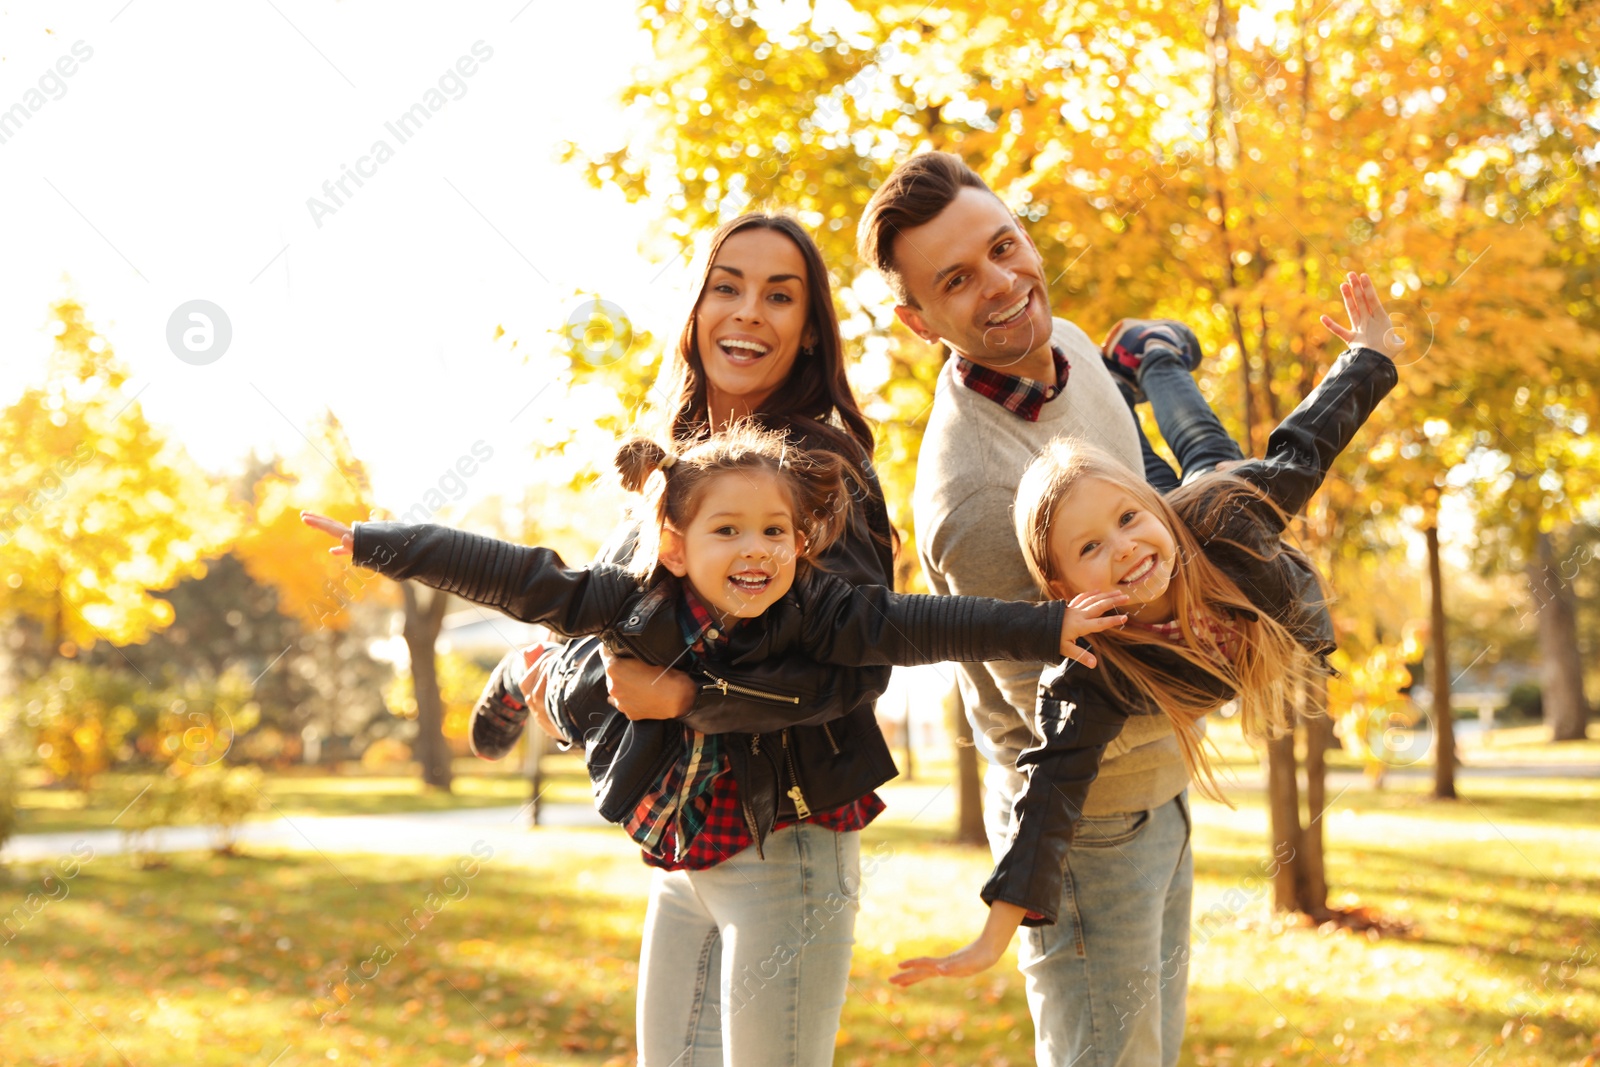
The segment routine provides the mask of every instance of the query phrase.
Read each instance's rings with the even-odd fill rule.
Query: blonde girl
[[[1029,780],[1014,809],[1011,839],[981,894],[991,910],[980,938],[950,956],[903,961],[894,982],[907,986],[934,976],[975,974],[999,960],[1019,924],[1054,924],[1081,806],[1106,746],[1116,738],[1129,714],[1166,714],[1174,726],[1193,777],[1213,796],[1216,785],[1200,744],[1203,717],[1231,700],[1237,701],[1245,735],[1257,740],[1284,731],[1284,695],[1320,670],[1335,644],[1318,577],[1304,556],[1281,540],[1290,517],[1305,507],[1339,454],[1398,380],[1393,358],[1402,344],[1369,276],[1351,274],[1341,288],[1350,328],[1323,316],[1322,323],[1349,346],[1321,383],[1271,435],[1266,457],[1208,471],[1164,496],[1102,452],[1081,442],[1057,440],[1038,457],[1020,483],[1015,515],[1018,536],[1034,578],[1049,596],[1062,599],[1116,592],[1127,594],[1128,624],[1088,635],[1083,643],[1097,654],[1101,669],[1089,672],[1070,660],[1044,674],[1035,725],[1044,743],[1023,753],[1017,766]],[[1166,398],[1152,388],[1151,366],[1138,370],[1159,418]],[[1144,359],[1150,364],[1178,356],[1155,347]],[[1186,374],[1161,377],[1167,381],[1198,391]]]

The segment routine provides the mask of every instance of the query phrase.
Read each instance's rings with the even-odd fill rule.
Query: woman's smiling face
[[[809,296],[806,263],[799,249],[784,233],[759,227],[738,232],[723,242],[711,264],[704,289],[695,311],[695,344],[704,372],[708,413],[714,427],[757,411],[788,377],[801,348],[814,341],[808,323]]]

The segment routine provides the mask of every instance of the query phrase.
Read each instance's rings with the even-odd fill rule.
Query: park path
[[[514,852],[528,848],[536,836],[526,833],[531,823],[527,804],[427,812],[345,816],[296,815],[245,823],[237,836],[240,845],[336,853],[374,853],[396,855],[454,855],[466,852],[476,841],[485,840],[498,851],[503,848]],[[55,860],[87,845],[96,856],[122,854],[127,846],[121,830],[103,829],[16,835],[0,851],[0,862]],[[152,832],[149,852],[171,852],[209,849],[215,839],[209,826],[178,826]],[[540,827],[607,826],[590,804],[545,802],[541,808]]]
[[[538,836],[529,834],[530,819],[527,804],[428,812],[343,816],[296,815],[246,823],[240,830],[238,844],[333,854],[366,853],[397,855],[458,855],[481,839],[496,849],[517,853],[538,850]],[[71,854],[74,846],[92,848],[95,855],[122,854],[127,847],[121,830],[107,829],[16,835],[0,851],[0,862],[50,861]],[[1462,765],[1457,777],[1560,778],[1600,778],[1600,762],[1568,762],[1553,764]],[[177,826],[154,832],[147,852],[201,851],[212,846],[213,830],[203,826]],[[607,825],[589,804],[547,802],[541,806],[541,828],[603,827]],[[1334,793],[1364,786],[1362,772],[1338,770],[1327,774],[1327,788]],[[1390,779],[1432,777],[1431,764],[1390,769]],[[1246,788],[1264,786],[1265,772],[1240,769],[1236,781]]]

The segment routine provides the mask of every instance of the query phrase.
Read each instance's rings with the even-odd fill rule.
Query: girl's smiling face
[[[1063,600],[1083,592],[1123,591],[1131,598],[1125,610],[1133,618],[1146,623],[1170,621],[1173,616],[1169,586],[1176,562],[1175,538],[1160,517],[1142,507],[1132,495],[1116,484],[1097,477],[1084,478],[1062,499],[1050,521],[1049,548],[1055,572],[1060,576],[1051,591]]]
[[[715,427],[757,411],[788,377],[802,347],[815,340],[809,336],[807,266],[799,248],[784,233],[764,228],[753,228],[736,233],[723,242],[709,268],[705,286],[695,311],[695,345],[704,371],[708,412]]]
[[[804,540],[796,528],[792,495],[778,474],[758,469],[724,473],[712,479],[702,492],[693,518],[682,531],[663,530],[659,560],[670,572],[686,580],[702,601],[721,619],[756,618],[785,595],[792,586]]]

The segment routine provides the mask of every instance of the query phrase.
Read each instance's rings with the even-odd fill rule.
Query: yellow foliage
[[[44,383],[30,388],[0,414],[0,453],[9,457],[0,474],[0,610],[40,620],[54,645],[87,647],[102,639],[118,645],[138,642],[172,622],[170,603],[150,594],[204,573],[204,559],[219,553],[236,534],[239,521],[228,500],[226,487],[202,472],[181,447],[149,424],[136,397],[123,395],[128,373],[75,301],[63,300],[52,308],[57,340]]]

